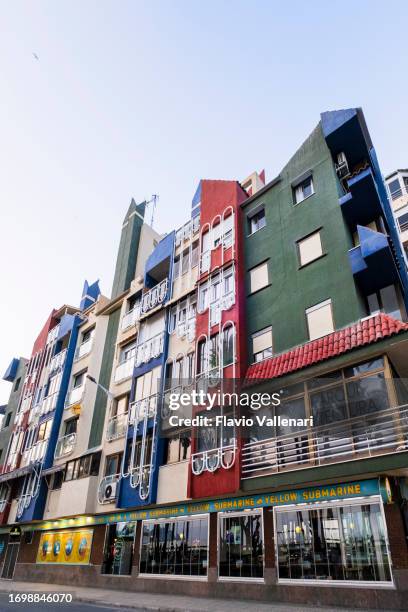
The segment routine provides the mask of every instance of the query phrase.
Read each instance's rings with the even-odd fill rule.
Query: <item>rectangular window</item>
[[[392,200],[398,199],[402,195],[402,191],[399,179],[395,179],[389,183],[388,186]]]
[[[255,213],[250,213],[248,216],[248,229],[250,235],[265,227],[266,223],[265,208],[258,209]]]
[[[174,279],[178,278],[180,271],[180,258],[181,257],[177,256],[174,258],[173,275],[173,279]]]
[[[92,340],[95,331],[95,327],[92,328],[84,332],[82,336],[82,344],[87,342],[88,341]]]
[[[107,525],[107,532],[105,540],[105,544],[104,555],[101,572],[102,574],[119,575],[130,575],[132,570],[132,563],[134,551],[134,545],[136,530],[136,522],[120,522],[115,524]]]
[[[397,219],[400,231],[403,232],[408,230],[408,210],[405,208],[401,210],[406,210],[406,212],[402,212],[404,213],[398,215]]]
[[[265,262],[253,268],[249,271],[250,279],[250,293],[253,293],[265,287],[269,284],[268,266],[268,262]]]
[[[294,187],[294,200],[295,204],[297,204],[314,194],[314,188],[312,176],[309,177]]]
[[[323,255],[323,252],[321,240],[321,234],[320,230],[302,239],[297,242],[298,249],[300,265],[303,266],[319,258]]]
[[[259,331],[252,335],[252,350],[255,362],[258,362],[268,358],[272,357],[273,353],[272,345],[272,327],[269,327]]]
[[[367,582],[392,583],[391,564],[388,550],[387,533],[380,500],[368,500],[346,503],[339,505],[315,504],[311,506],[296,506],[289,509],[274,507],[275,525],[275,540],[277,548],[277,561],[278,577],[280,581],[307,581],[310,585],[311,581],[340,582]]]
[[[132,342],[126,345],[121,348],[120,353],[119,363],[122,363],[127,361],[131,359],[135,356],[136,352],[136,345],[137,345],[136,341],[132,341]]]
[[[162,575],[166,577],[173,575],[186,576],[206,576],[208,565],[208,515],[198,517],[173,519],[158,521],[143,521],[140,563],[140,574]]]
[[[222,239],[222,223],[220,222],[212,229],[212,233],[213,247],[214,249],[218,247],[221,243]]]
[[[399,291],[397,287],[393,285],[389,285],[374,293],[367,296],[368,310],[369,314],[374,315],[383,312],[397,319],[402,320],[405,318],[405,311],[401,309],[402,303],[399,295]]]
[[[86,371],[84,371],[74,376],[73,387],[74,388],[78,388],[83,386],[85,379]]]
[[[182,256],[182,275],[186,274],[188,272],[189,268],[189,257],[190,253],[189,249],[187,249],[183,251]]]
[[[204,283],[199,286],[198,308],[199,312],[203,312],[208,308],[209,296],[209,290],[208,283]]]
[[[196,241],[192,243],[191,262],[191,267],[193,268],[198,265],[199,253],[199,243],[200,242]]]
[[[309,339],[312,340],[322,337],[334,331],[334,327],[332,311],[332,303],[330,299],[329,299],[306,310],[306,315],[309,335]]]
[[[169,464],[187,460],[190,458],[191,450],[191,431],[185,431],[173,436],[168,439],[167,448],[167,458],[166,463]]]
[[[21,380],[21,376],[20,378],[16,379],[14,386],[14,387],[13,391],[16,392],[19,388]]]
[[[264,553],[262,519],[262,515],[260,511],[235,514],[219,514],[219,576],[227,578],[263,578]]]

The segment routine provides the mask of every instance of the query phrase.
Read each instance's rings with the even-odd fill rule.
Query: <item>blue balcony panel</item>
[[[362,171],[348,180],[348,186],[350,191],[339,199],[340,206],[346,220],[350,225],[361,224],[366,224],[383,214],[380,197],[371,167]]]
[[[321,113],[321,124],[324,137],[329,148],[335,158],[340,151],[345,153],[349,166],[352,167],[368,157],[368,152],[372,146],[371,140],[369,135],[362,110],[359,108],[351,108]]]
[[[152,287],[169,275],[171,260],[173,255],[173,251],[175,234],[174,231],[163,238],[157,245],[147,260],[145,267],[145,285],[148,289]]]
[[[17,358],[13,358],[8,367],[2,379],[9,382],[13,382],[16,376],[19,364],[19,359]]]
[[[358,283],[364,294],[368,295],[386,286],[399,282],[400,279],[398,270],[395,263],[388,237],[382,233],[374,231],[367,227],[357,226],[360,241],[360,245],[354,248],[349,251],[349,258],[353,275]]]

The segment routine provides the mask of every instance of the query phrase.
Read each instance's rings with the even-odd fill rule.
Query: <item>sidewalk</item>
[[[320,610],[324,612],[340,611],[345,612],[355,612],[355,609],[345,608],[322,607],[285,604],[277,602],[261,603],[254,601],[202,598],[140,592],[131,592],[115,590],[86,588],[82,587],[73,588],[68,585],[6,581],[0,579],[0,593],[45,592],[50,593],[55,592],[72,594],[74,603],[80,602],[114,608],[122,608],[166,612],[235,612],[239,611],[266,612],[273,610],[281,612],[303,612],[307,610]],[[362,609],[358,612],[369,612]]]

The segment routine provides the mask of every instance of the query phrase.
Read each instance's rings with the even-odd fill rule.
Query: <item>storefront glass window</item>
[[[220,515],[220,538],[219,547],[220,551],[219,566],[219,573],[220,577],[238,578],[263,578],[263,541],[262,518],[261,513],[248,513],[247,512],[237,515]]]
[[[102,574],[125,575],[131,575],[136,526],[136,522],[121,522],[107,526],[107,531],[102,569]]]
[[[279,579],[302,580],[377,582],[391,582],[390,560],[387,547],[385,527],[380,503],[359,504],[298,508],[285,510],[275,509],[275,534],[278,558],[277,562]]]
[[[143,528],[140,565],[140,574],[184,575],[189,576],[206,576],[208,563],[208,517],[201,517],[143,523]]]

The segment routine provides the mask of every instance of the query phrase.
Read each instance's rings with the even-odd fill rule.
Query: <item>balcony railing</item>
[[[86,341],[81,344],[76,348],[74,360],[76,361],[87,355],[91,352],[93,341],[92,337]]]
[[[141,301],[141,314],[144,314],[156,307],[164,302],[167,296],[168,284],[168,277],[163,280],[147,292],[143,294]]]
[[[64,436],[58,439],[56,446],[55,453],[55,457],[56,459],[67,456],[72,453],[74,449],[76,444],[77,436],[76,432],[72,433]]]
[[[31,394],[23,399],[21,403],[20,411],[18,412],[25,413],[28,409],[29,411],[32,401],[33,395]]]
[[[99,485],[98,492],[98,500],[100,504],[104,504],[114,502],[116,498],[117,494],[117,490],[120,478],[120,474],[115,474],[113,475],[105,476],[101,481]]]
[[[126,434],[127,427],[128,421],[128,413],[122,413],[117,415],[110,418],[107,425],[106,434],[106,441],[112,441],[122,437]]]
[[[140,306],[138,303],[138,305],[124,315],[122,319],[121,326],[121,330],[123,331],[131,327],[136,324],[136,323],[139,319],[140,315]]]
[[[52,394],[44,398],[42,403],[41,405],[40,414],[43,415],[48,413],[55,409],[55,408],[57,401],[58,395],[58,391],[57,391]]]
[[[196,233],[199,229],[200,225],[200,219],[198,215],[190,220],[177,230],[175,237],[175,242],[176,246],[179,246],[183,240],[187,240],[192,237],[192,235]]]
[[[118,364],[115,371],[114,380],[116,383],[132,376],[135,363],[135,355],[132,355],[130,358]]]
[[[234,465],[237,451],[237,447],[234,445],[229,445],[224,447],[207,450],[193,454],[191,460],[192,471],[195,476],[199,475],[205,471],[214,472],[219,468],[228,469]]]
[[[50,372],[57,370],[63,367],[63,366],[65,362],[67,351],[65,348],[63,351],[61,351],[55,355],[53,357],[50,362],[49,369]]]
[[[42,460],[45,455],[48,443],[48,439],[39,441],[30,448],[23,453],[22,457],[21,466],[25,466]]]
[[[45,343],[49,344],[55,341],[58,335],[60,327],[61,326],[57,325],[49,332],[47,338],[47,342]]]
[[[176,329],[178,337],[182,338],[186,337],[189,342],[193,341],[195,337],[196,324],[196,320],[195,316],[187,319],[178,323]]]
[[[65,406],[68,407],[76,404],[80,402],[84,394],[85,385],[83,383],[81,386],[75,387],[71,389],[67,396]]]
[[[242,477],[247,478],[288,470],[295,470],[311,467],[400,452],[408,450],[408,404],[365,415],[360,417],[309,429],[304,429],[288,435],[248,443],[244,445],[242,453]]]
[[[157,415],[158,394],[153,394],[145,398],[132,402],[129,407],[129,424],[134,424],[139,422],[147,416],[148,419],[153,418]]]
[[[135,364],[138,368],[141,364],[146,363],[152,359],[160,356],[163,351],[164,345],[164,332],[160,332],[160,333],[156,335],[142,343],[137,346],[136,351],[136,357]]]

